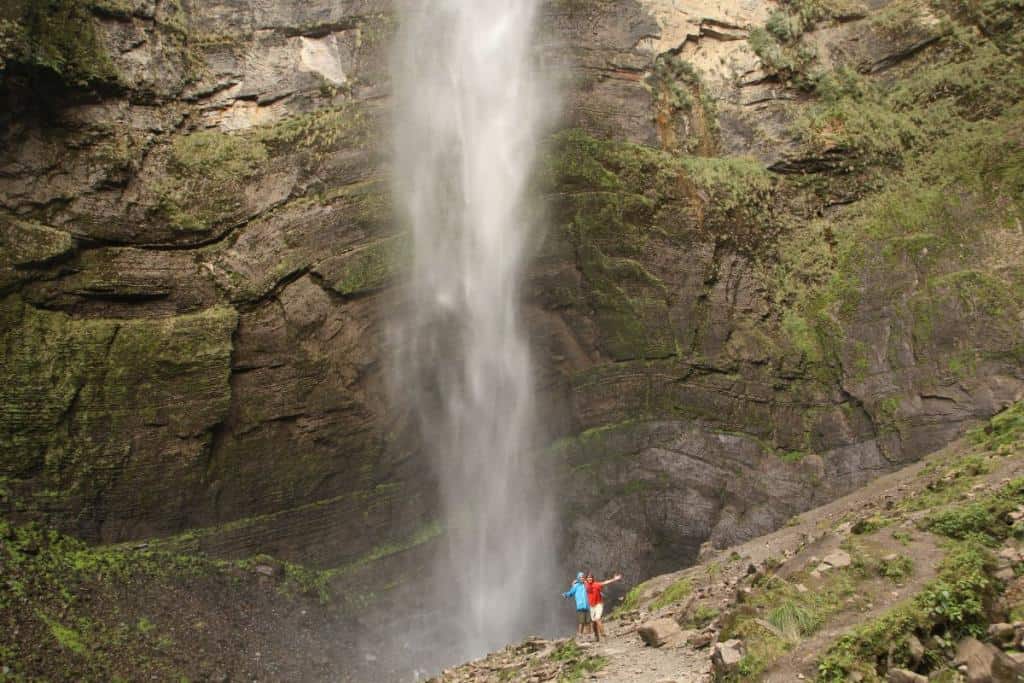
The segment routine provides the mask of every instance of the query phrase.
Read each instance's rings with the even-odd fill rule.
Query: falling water
[[[447,546],[433,570],[434,589],[448,593],[455,625],[451,657],[471,657],[525,635],[557,601],[558,586],[552,581],[553,551],[548,494],[534,471],[533,455],[537,431],[531,358],[522,323],[520,284],[532,239],[527,199],[531,171],[551,99],[531,55],[537,0],[421,0],[407,3],[402,11],[394,65],[395,115],[395,189],[400,215],[412,229],[414,257],[405,306],[397,323],[396,399],[410,402],[424,447],[433,456],[440,484]]]

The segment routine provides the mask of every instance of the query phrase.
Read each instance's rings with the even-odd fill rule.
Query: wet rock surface
[[[969,84],[1020,69],[1002,53],[1020,32],[1012,12],[999,21],[893,1],[830,10],[787,38],[773,4],[723,2],[708,8],[674,1],[546,3],[540,60],[566,76],[565,118],[540,166],[550,224],[525,287],[553,476],[565,483],[566,557],[595,571],[622,570],[630,583],[695,561],[703,544],[720,548],[752,538],[935,449],[1019,397],[1024,387],[1020,350],[1021,289],[1017,169],[1020,89],[1004,79],[980,95]],[[68,2],[77,51],[62,63],[41,63],[12,43],[0,73],[0,271],[0,472],[10,493],[0,503],[15,520],[41,520],[97,543],[175,536],[183,549],[236,558],[263,552],[321,567],[352,567],[360,601],[401,594],[438,533],[433,485],[402,416],[386,408],[383,371],[390,348],[384,327],[407,248],[392,219],[387,191],[387,44],[394,25],[390,3],[372,1],[252,3]],[[969,174],[992,181],[980,189],[956,174],[965,162],[949,141],[972,150]],[[947,107],[951,117],[917,129],[906,122]],[[917,206],[933,187],[959,203]],[[1016,558],[1002,558],[1001,580],[1012,581]]]

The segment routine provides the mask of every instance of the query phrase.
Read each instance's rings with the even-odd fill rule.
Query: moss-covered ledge
[[[13,295],[0,302],[0,476],[8,477],[20,492],[20,512],[29,515],[53,515],[59,522],[90,537],[101,536],[111,540],[177,527],[190,489],[205,471],[203,456],[209,446],[212,429],[226,416],[231,396],[229,382],[232,336],[239,316],[232,307],[218,306],[193,314],[156,319],[75,319],[65,314],[37,309]],[[105,508],[102,520],[91,518]]]

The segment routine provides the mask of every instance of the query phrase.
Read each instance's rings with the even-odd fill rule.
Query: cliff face
[[[567,73],[566,124],[553,138],[540,172],[551,219],[526,287],[530,322],[553,440],[547,455],[567,487],[568,558],[596,569],[623,568],[631,580],[694,559],[703,541],[725,545],[777,527],[792,515],[946,443],[969,423],[1008,404],[1024,389],[1024,278],[1021,11],[1014,3],[723,3],[715,10],[661,1],[561,0],[547,5],[542,62]],[[0,466],[10,516],[44,520],[92,541],[114,542],[200,530],[180,542],[221,556],[267,553],[324,567],[346,564],[365,569],[370,587],[397,583],[394,571],[437,535],[431,479],[384,398],[385,320],[407,243],[390,218],[386,161],[387,45],[394,21],[387,2],[217,2],[58,0],[0,9],[3,109],[0,130],[0,317]]]
[[[530,286],[553,389],[576,436],[555,443],[553,455],[571,466],[574,541],[567,556],[595,568],[633,567],[644,573],[692,562],[705,539],[720,547],[775,528],[793,515],[945,444],[972,421],[1004,406],[1022,390],[1022,191],[1024,179],[1022,14],[1016,5],[1000,3],[724,3],[712,8],[651,0],[637,3],[560,3],[551,12],[568,29],[577,87],[571,99],[572,128],[556,136],[550,158],[554,223]]]
[[[380,158],[380,105],[391,19],[381,3],[21,2],[4,10],[5,59],[0,198],[3,208],[3,348],[0,450],[13,506],[22,517],[43,517],[89,540],[113,542],[249,520],[209,542],[210,549],[238,554],[261,550],[334,565],[416,527],[425,513],[419,487],[405,488],[411,467],[383,457],[384,429],[379,374],[382,304],[379,296],[389,256],[400,244],[393,235]]]

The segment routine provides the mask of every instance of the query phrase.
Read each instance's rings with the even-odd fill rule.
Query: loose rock
[[[887,676],[888,683],[928,683],[927,677],[905,669],[898,669],[894,668],[889,670]]]
[[[1017,664],[1004,653],[993,645],[980,642],[974,638],[969,637],[962,639],[958,644],[954,662],[965,669],[967,683],[1010,682],[1016,680]]]
[[[713,667],[715,671],[718,675],[724,675],[733,672],[738,669],[740,663],[745,653],[745,648],[742,641],[735,639],[722,642],[716,644],[711,658]]]
[[[907,645],[910,661],[915,665],[921,662],[925,653],[925,647],[915,635],[911,634],[907,639]]]
[[[660,647],[672,641],[682,639],[682,630],[678,623],[673,619],[669,618],[662,618],[647,622],[638,626],[637,632],[646,645],[653,647]]]
[[[819,573],[835,569],[848,567],[853,563],[849,553],[843,550],[839,549],[826,555],[816,569]]]
[[[1015,634],[1015,630],[1013,624],[1007,623],[994,623],[989,626],[987,632],[991,640],[998,643],[1006,643],[1012,641]]]

